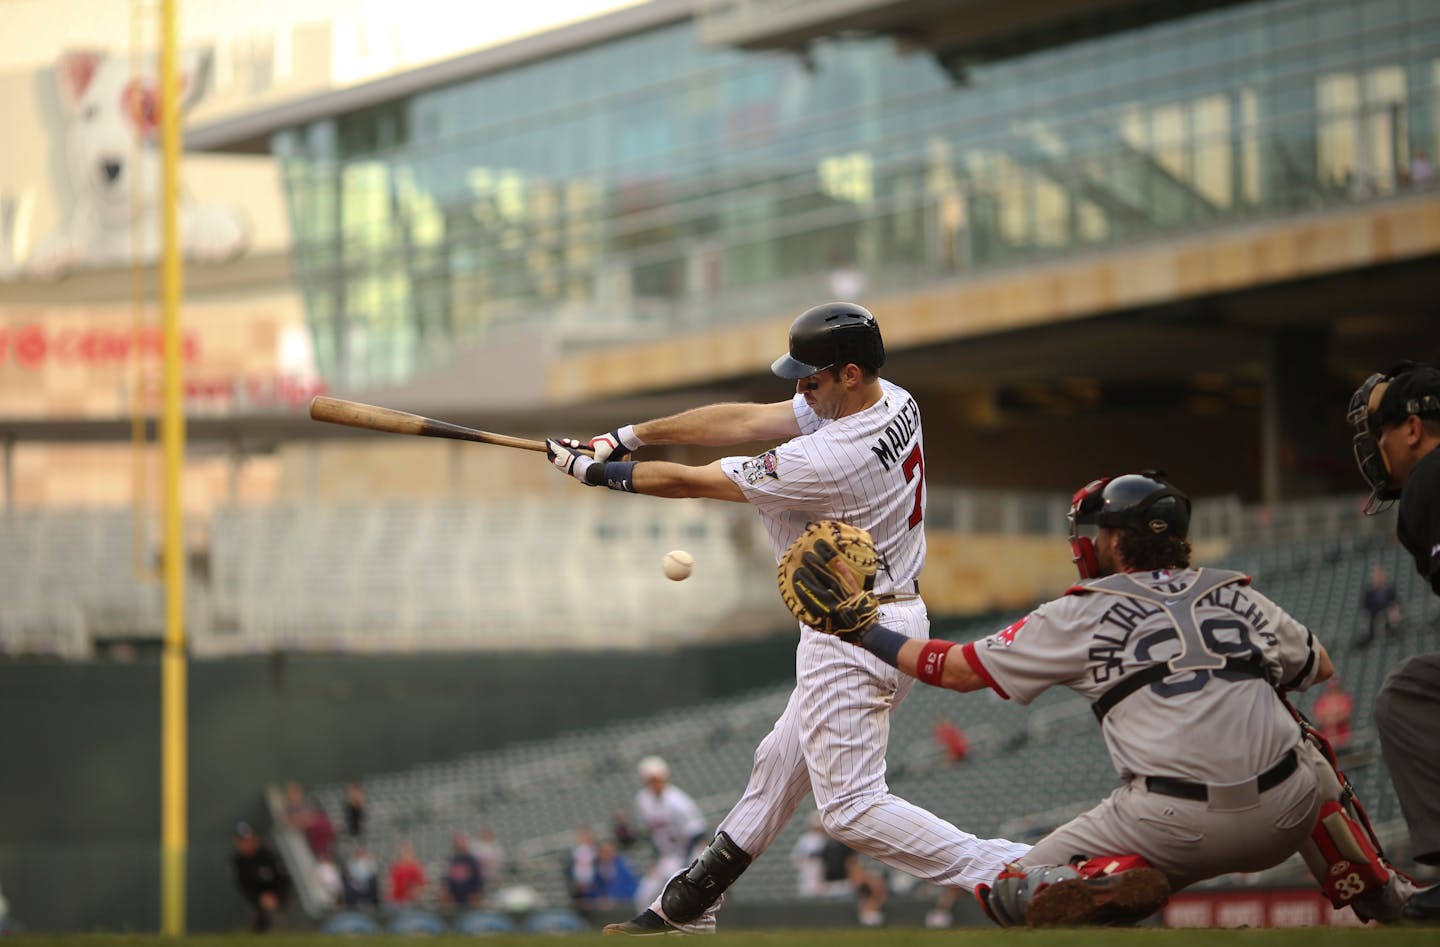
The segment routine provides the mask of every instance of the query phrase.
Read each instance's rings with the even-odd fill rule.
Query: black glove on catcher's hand
[[[872,539],[867,531],[837,520],[825,520],[811,525],[789,548],[779,563],[777,579],[782,599],[788,609],[804,624],[820,632],[842,636],[851,641],[858,639],[877,619],[879,603],[872,589],[879,559]]]

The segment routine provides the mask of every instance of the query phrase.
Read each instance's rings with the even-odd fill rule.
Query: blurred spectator
[[[479,862],[482,876],[487,887],[493,888],[499,885],[506,874],[506,857],[504,849],[492,827],[482,825],[471,845],[471,850]]]
[[[1338,674],[1329,679],[1322,694],[1317,700],[1313,709],[1314,722],[1319,731],[1330,743],[1334,750],[1339,751],[1349,746],[1352,738],[1352,718],[1355,699],[1342,687]]]
[[[307,843],[313,854],[319,857],[330,856],[336,833],[334,825],[325,810],[312,799],[306,809],[306,823],[304,832]]]
[[[1434,179],[1434,169],[1432,161],[1425,150],[1417,149],[1411,162],[1410,175],[1410,183],[1415,186],[1420,187],[1428,186]]]
[[[695,849],[706,841],[706,823],[698,806],[688,794],[671,784],[668,764],[659,756],[650,756],[641,760],[636,770],[644,785],[634,800],[638,819],[645,828],[656,854],[655,860],[642,879],[636,898],[637,910],[645,910],[671,877],[681,870],[692,859]]]
[[[379,865],[363,844],[356,843],[344,867],[343,875],[346,906],[378,908],[380,903]]]
[[[363,836],[366,811],[366,800],[364,790],[359,781],[352,781],[347,785],[345,797],[344,813],[347,836],[353,840]]]
[[[809,817],[806,829],[797,839],[790,853],[791,864],[797,869],[797,892],[804,897],[814,897],[824,893],[824,868],[821,856],[829,837],[823,832],[820,814],[816,812]]]
[[[1367,647],[1379,631],[1392,632],[1398,627],[1400,620],[1400,611],[1395,583],[1389,577],[1383,565],[1377,564],[1372,569],[1369,581],[1363,593],[1362,603],[1367,616],[1366,624],[1354,643],[1356,647]]]
[[[925,915],[924,924],[927,929],[941,929],[950,927],[954,923],[953,908],[963,890],[958,888],[945,888],[941,887],[935,906]]]
[[[608,909],[617,904],[629,905],[634,899],[639,882],[625,857],[621,854],[613,841],[607,841],[600,844],[597,850],[596,868],[598,907]]]
[[[622,850],[628,850],[638,840],[630,821],[629,815],[623,808],[616,809],[612,817],[612,834],[618,847]]]
[[[948,759],[952,764],[957,763],[964,759],[969,750],[968,738],[962,729],[946,718],[942,717],[936,719],[933,732],[935,739],[945,752]]]
[[[317,801],[307,795],[298,782],[290,781],[285,786],[285,803],[286,817],[290,826],[303,834],[312,853],[318,857],[330,853],[336,832],[333,824],[328,815]]]
[[[879,874],[866,868],[858,853],[833,838],[828,838],[821,852],[824,886],[828,890],[849,888],[858,898],[858,918],[861,926],[874,927],[884,924],[883,908],[888,896],[888,889]]]
[[[417,857],[413,844],[408,841],[402,841],[399,846],[396,857],[390,866],[389,875],[389,899],[392,904],[403,905],[413,904],[420,900],[428,883],[423,866]]]
[[[316,878],[325,894],[327,906],[334,907],[342,903],[344,898],[344,884],[341,872],[330,852],[319,857],[316,867]]]
[[[441,898],[446,902],[458,908],[477,907],[483,899],[485,881],[480,862],[472,852],[468,837],[463,833],[457,832],[452,837],[452,852],[448,865]]]
[[[277,925],[290,891],[289,880],[279,859],[247,823],[242,822],[236,825],[232,866],[235,883],[252,911],[250,930],[254,932],[268,932]]]
[[[564,870],[564,874],[572,901],[577,910],[583,913],[589,910],[595,901],[599,887],[598,866],[598,848],[593,832],[587,828],[576,829],[574,844],[570,848]]]

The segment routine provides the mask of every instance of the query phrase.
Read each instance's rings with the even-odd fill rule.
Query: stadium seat
[[[517,929],[515,924],[505,915],[494,911],[478,910],[467,912],[459,916],[455,922],[454,929],[456,933],[470,935],[486,935],[514,933]]]
[[[381,925],[374,919],[368,915],[355,912],[346,911],[334,914],[325,920],[321,926],[322,933],[337,935],[376,935],[383,932]]]
[[[391,918],[388,927],[388,933],[403,935],[435,935],[447,933],[448,927],[438,915],[422,909],[406,909],[398,912]]]

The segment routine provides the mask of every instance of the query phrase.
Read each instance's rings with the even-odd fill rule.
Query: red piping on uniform
[[[970,667],[984,682],[988,686],[1004,699],[1009,700],[1009,696],[996,682],[981,662],[976,651],[974,642],[969,642],[962,646],[962,654]]]

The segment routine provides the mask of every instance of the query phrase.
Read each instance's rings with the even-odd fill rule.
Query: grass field
[[[947,931],[927,931],[906,929],[856,930],[812,930],[723,934],[698,940],[705,947],[892,947],[1005,944],[1014,947],[1107,947],[1132,944],[1136,947],[1347,947],[1351,945],[1394,947],[1401,945],[1440,945],[1440,928],[1393,927],[1389,928],[1309,928],[1238,930],[1145,928],[1130,930],[1095,929],[1040,931],[969,928]],[[569,947],[616,947],[626,941],[592,935],[555,937],[528,935],[412,937],[332,937],[310,934],[288,934],[259,937],[247,935],[199,935],[175,939],[154,936],[90,934],[7,938],[10,942],[56,947],[306,947],[330,943],[343,947],[423,942],[428,947],[533,947],[538,941],[557,941]]]

